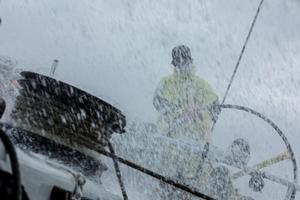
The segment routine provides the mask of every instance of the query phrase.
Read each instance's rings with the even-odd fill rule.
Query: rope
[[[115,152],[111,143],[107,140],[110,153],[114,156],[111,157],[113,161],[115,170],[116,172],[116,176],[117,176],[120,187],[122,194],[124,200],[128,200],[128,196],[126,192],[125,186],[122,178],[121,173],[117,160],[115,159]]]
[[[222,100],[221,105],[224,104],[225,101],[227,97],[229,91],[231,87],[233,81],[236,75],[238,69],[240,65],[241,60],[243,56],[247,45],[255,24],[258,16],[260,12],[264,0],[261,0],[253,20],[252,21],[250,28],[243,46],[236,64],[232,75]],[[202,162],[200,163],[203,163],[206,158],[209,151],[209,144],[210,143],[206,142],[203,149],[201,156]],[[211,130],[211,132],[213,132],[217,120],[215,120],[212,125]],[[201,171],[202,169],[202,164],[200,164],[197,171]]]
[[[256,14],[253,20],[250,28],[245,41],[241,51],[238,59],[236,64],[232,75],[226,90],[223,98],[221,103],[222,105],[225,101],[227,97],[229,91],[231,87],[232,83],[234,79],[240,64],[241,60],[243,56],[247,45],[250,37],[251,35],[255,24],[258,16],[260,12],[262,5],[264,1],[265,0],[261,0],[261,1],[256,12]]]
[[[141,172],[150,176],[163,182],[173,186],[182,190],[205,200],[216,200],[202,193],[197,191],[195,188],[181,184],[169,178],[154,172],[141,166],[134,163],[130,161],[120,157],[112,153],[106,151],[100,148],[96,150],[98,151],[97,152],[105,156],[113,159],[114,160],[124,164],[125,165]]]

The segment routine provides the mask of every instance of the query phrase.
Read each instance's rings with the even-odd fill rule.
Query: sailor
[[[154,106],[159,113],[160,114],[159,127],[171,137],[176,138],[183,136],[183,137],[207,142],[211,142],[212,138],[211,131],[211,127],[220,111],[218,105],[218,98],[207,81],[199,78],[195,73],[195,67],[194,67],[190,49],[184,45],[179,45],[172,49],[172,64],[174,67],[174,73],[161,79],[155,93],[153,100]]]
[[[207,81],[200,78],[195,74],[195,69],[190,49],[184,45],[179,45],[172,49],[172,64],[174,67],[174,73],[165,77],[161,80],[155,92],[153,103],[160,116],[158,127],[170,137],[187,144],[190,142],[195,143],[212,143],[212,127],[220,113],[220,108],[218,98]],[[180,182],[184,184],[192,185],[204,193],[219,199],[227,200],[232,199],[238,200],[253,199],[241,195],[234,189],[229,170],[225,167],[212,162],[208,160],[203,161],[200,155],[195,154],[188,145],[180,150],[176,144],[166,145],[164,152],[164,156],[161,161],[161,166],[162,170],[167,169],[167,172],[163,171],[165,175],[175,178]],[[182,192],[160,182],[160,186],[165,190],[161,194],[162,199],[182,199],[187,200],[194,199],[191,195]]]
[[[189,47],[183,45],[179,45],[172,49],[172,64],[174,68],[173,74],[162,78],[155,92],[153,100],[154,107],[159,113],[158,126],[161,132],[166,133],[168,137],[175,139],[181,142],[212,143],[212,133],[211,129],[214,122],[220,112],[218,98],[207,81],[200,78],[195,74],[195,69]],[[189,148],[179,150],[177,146],[171,145],[166,145],[164,152],[164,156],[161,162],[161,170],[168,169],[167,175],[185,183],[188,181],[196,185],[208,185],[206,181],[212,169],[211,163],[203,163],[202,169],[199,175],[198,167],[202,157],[198,155],[193,155]],[[163,199],[175,199],[174,195],[181,199],[190,199],[179,195],[183,194],[174,190],[161,183],[161,187],[165,188]],[[201,188],[204,192],[209,190],[209,188]]]

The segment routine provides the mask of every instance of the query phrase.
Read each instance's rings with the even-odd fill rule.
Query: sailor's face
[[[177,68],[180,73],[184,73],[187,72],[189,67],[187,66],[189,65],[187,61],[180,56],[179,56],[175,58],[174,57],[173,63],[175,67],[176,68]]]

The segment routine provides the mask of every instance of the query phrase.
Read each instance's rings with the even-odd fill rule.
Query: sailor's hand
[[[213,102],[208,109],[211,117],[214,122],[216,122],[218,118],[218,116],[221,112],[221,107],[218,100],[217,100]]]
[[[215,115],[219,115],[221,112],[221,107],[218,100],[217,100],[213,102],[212,106],[212,110]]]

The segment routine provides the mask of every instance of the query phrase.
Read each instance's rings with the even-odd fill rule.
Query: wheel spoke
[[[285,160],[290,159],[290,156],[288,151],[286,151],[279,154],[278,155],[271,158],[263,161],[251,167],[252,169],[259,170],[264,168],[275,164]],[[232,175],[232,179],[236,179],[241,177],[245,175],[246,174],[243,170],[237,172]]]

